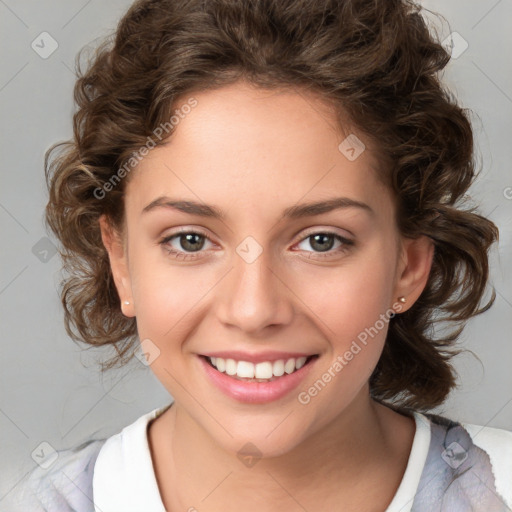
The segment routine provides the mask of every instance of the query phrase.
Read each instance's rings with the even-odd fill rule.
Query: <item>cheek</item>
[[[391,310],[389,301],[393,278],[386,272],[387,264],[374,261],[366,266],[359,259],[357,268],[347,267],[336,272],[326,273],[324,278],[316,276],[314,287],[304,281],[301,293],[305,303],[310,305],[315,314],[310,316],[315,318],[315,325],[321,331],[326,343],[326,352],[322,364],[317,368],[309,383],[301,389],[297,398],[299,402],[312,417],[322,418],[320,423],[324,424],[331,420],[342,410],[349,405],[367,384],[381,355],[389,325]]]
[[[181,268],[167,263],[164,252],[154,251],[149,254],[135,248],[131,254],[131,266],[130,271],[138,332],[141,340],[148,338],[152,340],[162,349],[176,348],[163,340],[179,339],[179,334],[183,332],[194,318],[191,312],[197,306],[200,299],[206,292],[201,284],[196,267]]]
[[[329,342],[333,358],[351,349],[352,342],[357,341],[361,348],[356,358],[363,365],[363,358],[368,362],[378,359],[386,335],[392,303],[391,296],[393,286],[390,262],[376,258],[360,258],[352,263],[341,266],[337,269],[316,269],[315,274],[301,280],[298,284],[298,293],[307,308],[314,312],[315,323]],[[352,352],[359,351],[356,346]],[[387,314],[387,321],[382,319]]]

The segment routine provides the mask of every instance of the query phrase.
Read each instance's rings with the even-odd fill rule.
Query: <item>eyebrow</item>
[[[338,197],[327,200],[300,204],[288,208],[283,211],[282,218],[295,219],[318,215],[339,209],[350,208],[357,208],[368,213],[372,216],[375,216],[375,212],[368,204],[346,197]],[[185,213],[222,220],[226,219],[226,214],[217,207],[192,201],[175,200],[165,196],[161,196],[150,203],[142,210],[142,214],[158,208],[171,208]]]

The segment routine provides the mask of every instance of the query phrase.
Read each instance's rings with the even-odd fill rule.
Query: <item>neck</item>
[[[159,448],[154,450],[154,464],[163,500],[167,510],[239,510],[275,510],[291,509],[299,504],[309,510],[315,510],[320,503],[322,509],[326,509],[326,497],[331,497],[333,504],[340,499],[347,504],[347,497],[352,495],[355,511],[361,498],[366,499],[369,493],[375,493],[382,481],[381,499],[391,501],[405,470],[414,434],[414,422],[371,400],[365,388],[343,413],[288,452],[279,456],[244,462],[234,453],[223,448],[182,408],[176,403],[161,416],[162,421],[150,432],[150,444]],[[389,469],[389,460],[399,461],[394,475]],[[387,474],[383,480],[383,468]]]

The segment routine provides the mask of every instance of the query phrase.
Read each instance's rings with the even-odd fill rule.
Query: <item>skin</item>
[[[175,400],[173,406],[149,425],[148,434],[156,476],[166,510],[231,511],[336,510],[383,511],[392,499],[405,472],[415,430],[414,421],[370,399],[368,380],[377,363],[385,341],[387,325],[306,405],[299,403],[296,395],[312,386],[350,346],[357,336],[405,296],[402,312],[412,306],[426,285],[433,257],[433,246],[429,238],[403,239],[397,232],[393,196],[378,178],[379,158],[370,140],[346,123],[341,131],[328,104],[311,93],[257,89],[241,81],[220,89],[193,94],[199,103],[180,123],[166,145],[151,150],[134,171],[126,188],[124,232],[118,234],[102,216],[101,230],[125,316],[136,317],[141,340],[149,339],[161,351],[150,367]],[[320,355],[300,388],[276,401],[263,404],[244,404],[221,393],[206,377],[196,354],[230,348],[255,353],[262,350],[297,351]],[[299,219],[283,219],[282,211],[292,206],[342,196],[370,205],[372,215],[361,208],[349,207]],[[149,203],[162,196],[214,205],[226,214],[223,220],[201,217],[163,206],[142,212]],[[177,257],[168,253],[168,247],[185,253],[189,247],[179,235],[162,247],[160,240],[183,226],[186,233],[198,228],[210,238],[194,255]],[[351,162],[337,148],[349,133],[354,133],[366,144],[366,150]],[[328,230],[355,242],[344,246],[335,238],[326,258],[310,236]],[[248,235],[255,239],[263,251],[250,265],[235,250]],[[250,469],[237,458],[237,452],[250,440],[263,455]]]

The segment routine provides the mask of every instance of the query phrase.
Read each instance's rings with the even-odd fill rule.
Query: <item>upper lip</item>
[[[214,351],[216,352],[211,352],[200,354],[206,357],[214,358],[218,357],[224,359],[232,359],[238,361],[245,361],[255,363],[263,362],[267,361],[272,362],[279,360],[287,360],[291,358],[309,357],[315,355],[314,353],[290,352],[282,352],[270,351],[255,353],[249,353],[241,351]]]

